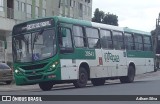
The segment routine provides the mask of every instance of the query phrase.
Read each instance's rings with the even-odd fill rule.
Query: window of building
[[[21,11],[24,12],[25,12],[25,3],[23,2],[21,2]]]
[[[138,34],[135,34],[134,36],[135,48],[137,50],[143,50],[143,45],[142,36]]]
[[[69,0],[65,0],[65,5],[68,6],[69,4]]]
[[[111,36],[111,31],[107,30],[100,30],[101,40],[101,44],[102,48],[111,49],[113,48],[113,44]]]
[[[47,5],[46,0],[42,0],[43,2],[43,8],[46,8]]]
[[[82,17],[83,15],[83,4],[79,3],[78,7],[79,9],[79,16]]]
[[[39,6],[39,0],[35,0],[36,7],[37,6]]]
[[[76,1],[74,0],[74,7],[76,7]]]
[[[27,14],[27,18],[31,18],[32,17],[31,13],[32,15],[32,5],[28,4],[26,5],[27,9],[26,8],[27,12],[26,10]]]
[[[85,6],[85,14],[86,16],[88,12],[87,11],[87,6],[85,4],[84,8]]]
[[[143,36],[144,46],[144,51],[152,51],[151,38],[152,37],[147,36]]]
[[[46,17],[46,9],[42,9],[42,17]]]
[[[99,36],[98,29],[92,28],[86,28],[86,33],[88,41],[88,44],[89,48],[100,48],[100,41]]]
[[[120,50],[124,49],[123,35],[122,32],[113,31],[112,35],[113,33],[113,45],[116,50]]]
[[[75,46],[78,47],[83,47],[87,46],[84,35],[83,30],[83,28],[79,26],[73,26],[73,33],[75,42]]]
[[[90,0],[85,0],[85,2],[90,3],[92,1]]]
[[[88,16],[92,15],[91,14],[91,9],[92,8],[88,7]]]
[[[15,3],[15,8],[18,12],[20,9],[20,2],[16,0]]]
[[[127,50],[134,50],[135,49],[134,46],[133,35],[129,33],[125,33],[124,36],[125,46]]]
[[[39,7],[36,6],[35,9],[35,17],[38,18],[39,16]]]
[[[70,0],[70,6],[73,7],[74,7],[74,0]]]
[[[67,7],[65,7],[65,16],[68,17],[69,15],[69,8]]]
[[[0,11],[4,11],[4,0],[0,0]]]

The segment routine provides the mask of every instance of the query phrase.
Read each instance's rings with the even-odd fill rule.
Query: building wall
[[[48,16],[55,16],[53,15],[60,16],[69,17],[78,19],[91,20],[92,12],[92,0],[0,0],[0,43],[0,44],[5,42],[3,41],[7,41],[7,49],[5,49],[4,50],[4,45],[0,45],[0,57],[0,62],[4,61],[7,62],[12,62],[12,54],[11,33],[12,29],[15,24],[19,23],[32,19],[40,18]],[[3,51],[1,51],[2,50],[3,48]]]
[[[90,22],[92,15],[92,0],[61,0],[59,8],[59,15],[61,16],[74,18],[78,19],[89,20]]]

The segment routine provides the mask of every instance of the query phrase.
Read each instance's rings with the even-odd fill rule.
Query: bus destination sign
[[[35,20],[23,23],[15,26],[13,30],[13,35],[15,35],[27,32],[33,30],[37,29],[50,27],[54,25],[54,23],[53,19],[49,18],[45,19],[43,19]]]
[[[49,26],[51,26],[51,22],[50,24],[51,21],[46,21],[37,23],[29,24],[25,27],[22,28],[22,30],[27,29],[25,30],[30,30],[44,27]]]

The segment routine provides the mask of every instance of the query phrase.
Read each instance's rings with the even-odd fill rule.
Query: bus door
[[[68,80],[77,79],[78,77],[76,68],[76,64],[74,58],[74,51],[72,39],[72,25],[63,23],[60,23],[59,26],[59,31],[58,38],[59,44],[58,42],[60,49],[60,53],[59,58],[60,56],[61,70],[61,79],[64,80]]]

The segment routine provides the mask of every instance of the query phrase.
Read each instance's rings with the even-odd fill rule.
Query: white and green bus
[[[17,85],[22,85],[39,84],[40,88],[45,91],[47,90],[51,90],[54,84],[69,83],[73,83],[76,88],[80,88],[86,86],[88,80],[90,80],[94,86],[103,85],[105,82],[105,80],[112,79],[119,79],[123,83],[130,83],[134,81],[135,75],[144,73],[154,71],[154,55],[152,49],[152,44],[151,37],[150,33],[135,30],[127,28],[122,28],[120,27],[102,24],[86,21],[55,16],[54,17],[39,19],[34,20],[15,25],[13,29],[12,38],[12,43],[14,66],[14,77]]]

